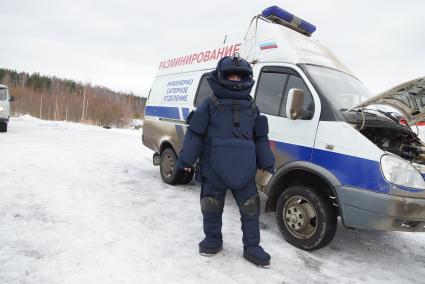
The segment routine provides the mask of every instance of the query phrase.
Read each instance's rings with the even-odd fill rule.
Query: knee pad
[[[251,197],[243,203],[242,204],[240,207],[240,211],[242,215],[246,215],[253,216],[259,214],[260,210],[260,200],[258,195],[256,195]]]
[[[224,202],[214,197],[206,196],[207,197],[203,197],[200,202],[201,204],[201,210],[206,213],[222,214],[224,206]]]

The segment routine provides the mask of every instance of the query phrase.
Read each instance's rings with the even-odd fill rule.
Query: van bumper
[[[404,197],[380,193],[373,192],[363,189],[342,186],[336,188],[343,224],[348,227],[393,231],[425,232],[425,198],[420,198]]]
[[[4,122],[8,123],[9,122],[9,118],[6,118],[0,117],[0,122]]]

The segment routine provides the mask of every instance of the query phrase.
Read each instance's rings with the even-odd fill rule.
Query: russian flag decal
[[[262,42],[261,43],[260,41],[259,46],[261,50],[265,50],[269,49],[278,48],[277,44],[276,44],[275,40],[267,40]]]

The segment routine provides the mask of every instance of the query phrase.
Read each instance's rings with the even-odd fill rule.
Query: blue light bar
[[[309,36],[316,31],[316,26],[304,20],[299,18],[277,6],[272,6],[263,10],[261,16],[265,17],[273,22],[277,22],[304,34]]]

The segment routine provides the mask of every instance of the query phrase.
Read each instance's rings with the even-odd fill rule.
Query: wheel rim
[[[162,160],[162,172],[164,177],[169,178],[173,175],[174,169],[174,159],[171,154],[165,154]]]
[[[294,236],[299,239],[303,239],[310,238],[316,231],[318,222],[317,221],[317,214],[315,209],[311,202],[303,197],[299,196],[294,196],[289,199],[286,203],[285,207],[282,213],[282,217],[285,225],[289,232]]]

